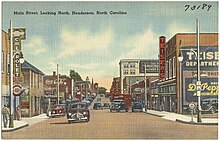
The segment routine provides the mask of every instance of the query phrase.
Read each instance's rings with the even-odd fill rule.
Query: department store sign
[[[201,96],[202,98],[209,97],[214,97],[218,96],[218,78],[201,78]],[[190,102],[191,101],[197,101],[197,97],[196,93],[197,91],[196,82],[196,78],[185,78],[185,89],[186,97],[186,101]]]
[[[201,46],[200,49],[200,56],[199,54],[200,62],[200,69],[203,70],[218,70],[218,68],[219,62],[218,64],[219,56],[218,47],[216,46],[212,46],[208,47],[204,46]],[[182,60],[183,66],[183,70],[197,70],[197,47],[182,47],[183,61]]]

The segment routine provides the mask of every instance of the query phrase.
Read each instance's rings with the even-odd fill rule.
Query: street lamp
[[[180,87],[179,85],[180,91],[180,113],[182,113],[182,64],[183,58],[182,51],[180,51],[180,56],[179,54],[178,58],[180,65],[180,79],[179,83],[180,81]]]
[[[14,61],[13,60],[15,56],[14,52],[13,51],[13,35],[12,22],[10,19],[10,108],[9,123],[9,128],[13,128],[14,126],[14,124],[13,119],[14,121],[13,115],[14,109],[13,105],[14,107],[14,101],[13,103],[14,98],[13,93],[13,73],[14,69],[13,71],[14,64],[13,66]],[[22,52],[20,50],[19,55],[20,55],[19,57],[19,61],[20,63],[24,63],[24,60]]]
[[[196,93],[198,98],[197,107],[198,111],[197,116],[197,122],[202,122],[201,117],[201,83],[200,76],[201,78],[200,69],[200,58],[199,60],[200,56],[199,58],[200,53],[199,48],[199,21],[200,20],[196,19],[197,31],[196,30],[197,34],[197,53],[192,49],[191,48],[190,52],[193,52],[196,57],[197,61],[197,77],[196,88],[197,92]],[[178,58],[181,63],[181,60],[183,60],[182,54],[180,54],[180,56]],[[181,65],[180,66],[181,68]],[[180,70],[181,72],[181,69]],[[181,81],[180,82],[181,84]]]
[[[144,105],[145,103],[145,111],[147,111],[148,104],[147,99],[147,93],[146,80],[146,64],[144,64],[144,83],[145,87],[144,88],[145,100]]]
[[[201,100],[200,98],[201,96],[201,87],[200,72],[200,56],[199,58],[200,54],[199,45],[200,41],[199,32],[199,21],[198,17],[196,21],[197,29],[196,27],[197,31],[197,85],[196,83],[197,87],[197,91],[198,103],[198,109],[197,122],[202,122],[201,117],[201,102],[200,104]]]
[[[86,80],[86,99],[87,97],[88,92],[87,88],[87,84],[89,80],[89,77],[87,75]]]

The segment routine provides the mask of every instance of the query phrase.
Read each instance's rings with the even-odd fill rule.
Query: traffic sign
[[[190,102],[189,104],[189,108],[192,110],[194,110],[196,108],[196,104],[194,102]]]

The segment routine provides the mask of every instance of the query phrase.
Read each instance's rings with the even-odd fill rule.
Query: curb
[[[29,124],[25,124],[23,125],[18,127],[7,129],[2,129],[2,132],[11,132],[25,127],[29,126]]]
[[[178,122],[186,124],[199,125],[218,125],[218,123],[201,123],[193,122],[189,121],[191,122],[185,121],[181,121],[183,120],[176,119],[176,122]]]
[[[159,117],[165,117],[162,115],[155,114],[151,113],[145,112],[143,113],[147,114]]]

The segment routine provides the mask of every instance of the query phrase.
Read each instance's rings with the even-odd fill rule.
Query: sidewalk
[[[202,122],[200,123],[197,122],[197,118],[194,117],[192,123],[192,119],[190,115],[189,116],[180,114],[174,113],[163,111],[147,110],[146,114],[150,114],[156,116],[158,116],[165,119],[169,120],[183,123],[188,124],[204,125],[218,125],[218,118],[202,118]]]
[[[49,118],[45,115],[47,114],[42,114],[40,115],[28,118],[22,118],[22,120],[20,121],[14,120],[14,127],[12,128],[4,128],[3,126],[3,122],[2,125],[2,132],[9,132],[14,131],[27,126],[29,125],[33,125],[34,124],[42,121],[47,119]]]

